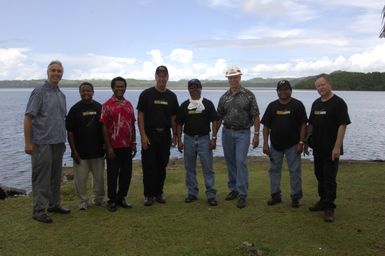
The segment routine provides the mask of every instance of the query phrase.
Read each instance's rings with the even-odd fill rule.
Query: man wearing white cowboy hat
[[[254,125],[254,135],[252,139],[253,148],[257,147],[259,143],[259,130],[260,126],[259,109],[254,94],[249,90],[241,86],[240,82],[242,73],[239,67],[235,66],[229,66],[226,70],[225,74],[228,79],[231,88],[223,94],[219,101],[217,110],[220,120],[219,125],[223,122],[222,137],[222,141],[223,149],[228,171],[228,187],[230,191],[225,200],[233,200],[238,198],[237,208],[243,208],[246,206],[246,200],[248,193],[248,176],[247,155],[249,147],[251,134],[250,127]]]

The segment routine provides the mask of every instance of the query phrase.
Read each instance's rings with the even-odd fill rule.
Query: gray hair
[[[316,76],[316,80],[318,80],[320,78],[324,78],[326,82],[328,82],[331,86],[332,84],[332,80],[330,75],[323,73],[321,74],[320,74]]]
[[[54,60],[50,62],[47,68],[48,70],[52,65],[56,64],[60,66],[61,66],[62,69],[64,69],[62,64],[61,61],[57,60]]]

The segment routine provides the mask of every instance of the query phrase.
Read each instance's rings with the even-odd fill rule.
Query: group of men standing
[[[269,104],[261,120],[256,98],[252,92],[241,85],[241,70],[235,66],[229,67],[226,72],[230,87],[221,97],[216,110],[213,103],[201,95],[202,85],[198,78],[188,81],[189,98],[179,106],[176,94],[167,88],[169,74],[166,66],[158,66],[155,72],[155,86],[144,90],[140,95],[137,107],[138,128],[140,133],[144,191],[144,206],[151,206],[156,202],[164,204],[166,200],[163,189],[170,152],[170,146],[178,146],[178,150],[184,154],[187,194],[184,202],[191,203],[198,199],[199,190],[196,175],[196,161],[198,155],[202,166],[208,204],[213,207],[217,205],[212,149],[216,148],[217,133],[222,124],[222,145],[228,172],[228,194],[226,200],[237,200],[237,208],[246,208],[248,192],[248,171],[247,156],[250,144],[255,148],[259,145],[260,121],[263,125],[263,152],[269,156],[271,161],[269,172],[271,188],[271,198],[266,204],[273,205],[282,202],[280,186],[283,157],[286,156],[290,173],[292,207],[297,208],[302,197],[301,164],[301,152],[308,152],[308,145],[313,146],[315,173],[318,181],[319,201],[309,209],[313,211],[324,211],[324,221],[333,222],[336,193],[336,179],[339,157],[342,153],[342,143],[347,125],[350,123],[346,103],[332,92],[332,83],[328,75],[322,74],[316,78],[316,87],[321,97],[313,103],[309,121],[303,103],[291,97],[292,89],[290,83],[284,79],[277,84],[278,99]],[[65,149],[66,130],[74,162],[75,184],[80,210],[86,210],[89,203],[86,189],[89,171],[93,177],[94,205],[104,206],[104,154],[107,162],[107,209],[113,213],[118,207],[129,208],[133,206],[125,200],[128,192],[132,174],[132,160],[136,153],[135,116],[133,106],[124,96],[127,86],[125,78],[117,77],[111,81],[112,97],[102,105],[93,99],[94,87],[86,81],[79,86],[81,100],[74,105],[66,116],[66,100],[58,85],[63,75],[63,67],[60,61],[52,61],[47,68],[48,79],[42,87],[36,88],[31,94],[24,118],[25,151],[32,158],[32,171],[33,219],[45,223],[53,222],[46,212],[67,214],[71,211],[60,205],[60,192],[62,160]]]

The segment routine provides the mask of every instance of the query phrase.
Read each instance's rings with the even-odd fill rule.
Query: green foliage
[[[353,72],[337,71],[330,74],[333,82],[333,90],[354,90],[377,91],[381,91],[385,90],[385,72],[379,72],[365,73]],[[296,89],[314,89],[315,76],[306,79],[294,85]]]
[[[27,255],[80,255],[84,256],[115,255],[222,255],[226,256],[249,255],[279,256],[324,255],[384,255],[385,247],[384,227],[385,223],[384,163],[354,162],[342,162],[338,174],[338,193],[335,223],[324,223],[321,212],[311,212],[306,209],[317,200],[317,187],[311,161],[303,161],[303,186],[304,196],[299,209],[290,208],[290,190],[288,170],[285,164],[282,177],[283,204],[267,207],[266,202],[269,196],[268,162],[262,158],[249,158],[249,189],[248,206],[243,209],[236,208],[236,202],[223,200],[227,193],[227,174],[224,159],[215,159],[216,182],[219,206],[211,207],[206,203],[201,169],[198,164],[198,179],[200,186],[200,197],[198,201],[188,204],[182,202],[186,194],[183,160],[172,160],[169,165],[165,187],[167,201],[165,205],[156,204],[150,207],[143,206],[143,188],[140,164],[134,163],[133,177],[127,199],[135,207],[131,209],[118,208],[117,212],[111,213],[104,208],[93,206],[85,211],[77,211],[77,201],[74,189],[74,185],[71,181],[63,184],[62,193],[62,205],[73,209],[70,215],[50,214],[55,222],[51,224],[42,224],[31,219],[31,197],[10,198],[4,201],[0,200],[0,256]]]

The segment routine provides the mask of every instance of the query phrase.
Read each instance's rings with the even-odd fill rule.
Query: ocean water
[[[352,124],[349,125],[345,136],[344,145],[345,154],[341,159],[364,160],[385,160],[385,119],[382,113],[385,108],[385,92],[336,91],[335,93],[343,98],[347,103]],[[23,189],[31,191],[31,175],[30,156],[24,153],[23,121],[25,108],[32,89],[0,89],[0,111],[1,115],[0,130],[0,184]],[[275,90],[271,89],[252,90],[256,96],[259,108],[262,116],[269,102],[277,98]],[[309,115],[312,102],[319,96],[315,90],[303,91],[294,90],[292,96],[303,102]],[[68,109],[81,98],[77,89],[62,89],[66,96]],[[203,90],[202,95],[211,100],[217,105],[219,98],[226,90]],[[113,93],[108,89],[97,89],[93,98],[103,104]],[[141,90],[127,90],[125,96],[136,107],[138,98]],[[175,90],[180,103],[189,98],[187,90]],[[262,156],[262,135],[259,147],[253,150],[250,146],[249,156]],[[218,132],[217,148],[214,152],[214,156],[223,156],[220,133]],[[72,167],[72,161],[68,144],[64,159],[64,165]],[[171,149],[171,157],[181,158],[182,154],[175,148]],[[138,145],[138,153],[134,159],[140,159],[140,145]],[[136,142],[140,142],[139,137]]]

